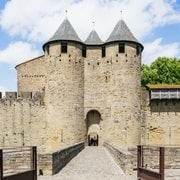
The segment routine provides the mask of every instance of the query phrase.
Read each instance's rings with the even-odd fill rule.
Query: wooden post
[[[142,163],[142,147],[143,146],[139,145],[137,147],[137,177],[139,177],[139,168],[141,167]]]
[[[99,144],[99,135],[97,135],[97,147]]]
[[[92,145],[90,143],[90,135],[88,135],[88,146]]]
[[[165,165],[164,160],[165,162],[165,148],[164,147],[160,147],[159,150],[159,164],[160,168],[159,166],[159,172],[161,175],[161,180],[164,180],[164,171]]]
[[[34,147],[32,147],[32,169],[34,173],[33,178],[33,180],[37,180],[37,149],[34,145]]]
[[[0,149],[0,179],[2,180],[3,178],[3,151],[4,150]]]

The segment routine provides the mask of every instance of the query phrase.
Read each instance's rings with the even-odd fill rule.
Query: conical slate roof
[[[108,39],[107,38],[106,43],[110,42],[119,41],[129,41],[136,42],[140,44],[138,40],[136,39],[127,26],[123,20],[119,20],[115,27],[114,28]]]
[[[65,19],[54,34],[43,46],[43,49],[45,45],[49,43],[54,41],[65,40],[80,42],[82,43],[81,39],[78,36],[71,24],[68,19]]]
[[[87,38],[84,43],[88,45],[101,45],[103,42],[102,41],[95,30],[92,30]]]

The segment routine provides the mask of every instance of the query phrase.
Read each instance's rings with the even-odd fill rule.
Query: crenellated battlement
[[[0,92],[0,103],[6,106],[11,106],[15,103],[20,103],[27,102],[33,104],[40,105],[44,105],[44,98],[45,92],[45,88],[41,88],[43,89],[40,89],[33,94],[32,92],[21,92],[18,94],[17,92],[13,91],[11,91],[5,92],[5,97],[2,97],[2,92]]]
[[[23,146],[38,145],[39,148],[43,148],[44,144],[43,136],[44,136],[46,128],[46,122],[45,109],[42,92],[41,96],[37,96],[35,97],[31,96],[32,92],[24,92],[17,95],[17,92],[6,92],[4,97],[0,99],[0,115],[1,119],[0,124],[0,133],[1,131],[0,140],[0,146],[4,147],[7,146],[12,146],[16,147],[19,146]],[[41,130],[37,129],[41,126]],[[40,94],[38,91],[38,95]]]
[[[9,92],[5,92],[5,98],[10,100],[15,99],[17,99],[17,92],[13,92],[7,91]]]

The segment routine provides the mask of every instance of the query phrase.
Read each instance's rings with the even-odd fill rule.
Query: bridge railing
[[[18,147],[16,148],[6,148],[0,149],[0,179],[3,180],[27,180],[37,180],[37,151],[36,147]]]
[[[144,146],[143,146],[139,145],[138,147],[137,145],[137,176],[138,178],[142,178],[150,180],[164,180],[165,174],[165,170],[164,172],[165,166],[165,148],[163,147]]]
[[[138,146],[137,149],[137,167],[138,173],[137,171],[137,176],[141,178],[157,180],[158,179],[163,180],[161,179],[169,178],[180,179],[180,145],[168,145],[160,147],[156,146],[150,146],[144,145],[142,146]]]

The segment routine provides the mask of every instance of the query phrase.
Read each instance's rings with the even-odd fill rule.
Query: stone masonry
[[[102,146],[104,142],[108,142],[118,148],[125,149],[134,148],[139,144],[157,145],[161,144],[168,145],[176,145],[180,144],[180,128],[179,124],[180,114],[180,103],[178,98],[175,102],[167,101],[158,103],[150,100],[148,91],[141,91],[141,54],[143,50],[143,46],[133,35],[123,20],[119,21],[106,41],[102,42],[97,33],[93,30],[84,42],[80,39],[67,18],[65,19],[53,36],[43,45],[44,54],[31,60],[26,61],[16,66],[18,83],[18,88],[17,93],[9,91],[3,99],[0,93],[0,146],[38,146],[38,152],[48,153],[62,149],[80,142],[90,143],[91,138],[97,139],[98,145]]]

